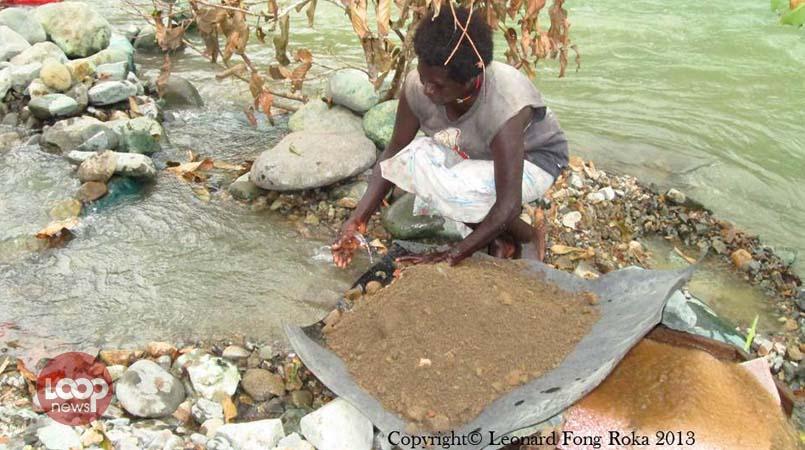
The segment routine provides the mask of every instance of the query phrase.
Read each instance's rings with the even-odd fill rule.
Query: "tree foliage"
[[[165,53],[165,59],[157,86],[164,85],[170,72],[170,53],[186,44],[191,45],[184,33],[194,23],[205,47],[200,53],[214,63],[220,63],[224,67],[216,78],[236,77],[248,82],[255,103],[247,109],[247,115],[258,109],[270,117],[275,96],[298,101],[307,100],[301,90],[313,65],[314,54],[308,49],[298,49],[291,58],[287,55],[291,32],[290,14],[306,14],[308,26],[314,27],[318,2],[327,1],[340,8],[351,25],[365,58],[365,70],[378,90],[386,86],[385,98],[392,98],[397,95],[404,76],[414,59],[413,36],[415,28],[431,8],[441,14],[454,14],[456,5],[466,6],[476,18],[480,15],[493,29],[501,32],[507,44],[505,52],[506,62],[535,78],[537,62],[546,59],[559,60],[559,77],[565,76],[570,50],[575,52],[577,65],[580,57],[569,37],[570,26],[564,0],[553,0],[548,8],[546,0],[462,0],[458,3],[442,0],[294,0],[282,9],[276,0],[264,0],[256,3],[245,0],[189,0],[189,10],[174,13],[174,3],[167,4],[160,0],[152,0],[154,13],[147,15],[156,26],[158,43]],[[274,48],[275,60],[266,67],[256,67],[246,53],[247,45],[251,37]],[[269,88],[268,80],[285,80],[287,90]]]

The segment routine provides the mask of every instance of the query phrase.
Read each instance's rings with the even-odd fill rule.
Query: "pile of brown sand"
[[[458,427],[474,419],[487,405],[507,392],[557,367],[599,318],[596,297],[591,293],[572,294],[523,272],[518,261],[470,259],[455,267],[444,264],[411,266],[403,270],[399,279],[373,295],[364,297],[327,332],[327,343],[344,361],[359,385],[373,395],[389,410],[397,412],[409,422],[409,433],[417,430],[446,431]]]
[[[591,435],[609,436],[614,430],[627,437],[633,429],[637,435],[647,436],[650,442],[658,444],[658,438],[663,439],[669,448],[752,449],[780,450],[797,448],[797,436],[776,401],[747,370],[735,363],[721,361],[703,351],[680,347],[645,339],[633,348],[600,386],[565,413],[565,429],[580,436]]]

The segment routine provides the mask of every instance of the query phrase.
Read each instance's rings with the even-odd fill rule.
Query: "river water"
[[[570,5],[573,38],[583,52],[582,69],[558,80],[554,63],[543,66],[537,83],[567,131],[575,152],[593,159],[607,170],[632,174],[663,187],[676,186],[773,245],[805,250],[805,209],[800,207],[805,189],[805,128],[801,107],[805,92],[805,31],[779,26],[765,2],[683,2],[602,0]],[[62,249],[31,253],[31,235],[48,223],[48,209],[79,186],[67,162],[28,146],[0,156],[0,323],[0,337],[57,348],[242,334],[262,339],[280,339],[280,323],[308,323],[319,319],[366,264],[363,260],[344,273],[327,264],[325,242],[302,239],[271,212],[260,212],[214,195],[209,203],[199,200],[186,184],[165,173],[144,195],[83,217],[76,239]],[[208,105],[199,110],[181,111],[167,128],[173,145],[162,158],[180,158],[185,150],[233,162],[251,159],[280,138],[282,131],[262,123],[256,130],[249,127],[240,111],[249,94],[246,86],[232,81],[215,82],[213,68],[189,52],[174,63],[174,72],[194,81]],[[291,47],[307,46],[324,65],[361,64],[362,57],[348,22],[334,6],[321,2],[315,31],[306,27],[304,16],[294,19]],[[93,1],[117,28],[142,22],[125,11],[121,1]],[[258,64],[272,61],[272,49],[252,42],[249,53]],[[755,309],[746,304],[730,306],[727,299],[722,310],[744,321]],[[159,58],[142,57],[139,62],[146,70],[159,67]]]

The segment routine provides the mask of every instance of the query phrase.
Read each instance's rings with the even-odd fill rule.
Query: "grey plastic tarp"
[[[546,280],[570,291],[589,291],[598,295],[601,317],[591,330],[557,368],[504,395],[485,408],[474,420],[453,432],[455,436],[471,436],[472,444],[449,446],[453,449],[480,449],[490,445],[491,431],[498,437],[542,422],[561,412],[586,395],[602,382],[631,348],[661,321],[664,307],[668,298],[690,278],[692,268],[674,271],[662,271],[627,268],[604,275],[595,280],[585,280],[536,262],[530,262],[526,270],[537,276],[544,274]],[[366,416],[385,435],[405,436],[406,421],[398,415],[383,408],[380,402],[357,385],[341,359],[310,336],[300,327],[286,325],[285,330],[293,348],[310,371],[332,391],[349,402]],[[534,345],[550,345],[535,341]]]

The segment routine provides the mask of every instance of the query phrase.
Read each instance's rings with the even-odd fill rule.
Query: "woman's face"
[[[449,76],[446,67],[432,66],[420,62],[417,69],[424,88],[424,93],[434,104],[443,105],[453,102],[459,98],[463,98],[472,93],[474,84],[472,80],[462,84],[452,80]]]

